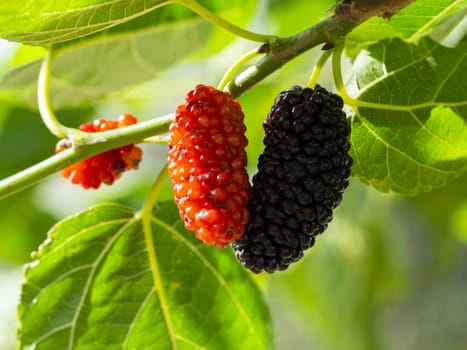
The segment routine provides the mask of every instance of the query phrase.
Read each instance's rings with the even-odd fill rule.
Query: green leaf
[[[464,74],[467,69],[467,62],[465,58],[467,43],[463,42],[456,48],[445,48],[427,38],[416,45],[407,44],[398,39],[384,41],[370,47],[367,54],[362,54],[356,61],[357,84],[360,89],[360,94],[355,104],[359,106],[354,119],[351,141],[354,161],[353,173],[366,183],[382,191],[394,191],[412,195],[429,191],[433,188],[443,186],[447,181],[463,174],[467,168],[467,118],[466,83]]]
[[[13,2],[0,2],[0,36],[9,40],[34,45],[48,45],[77,38],[97,32],[128,21],[169,3],[168,0],[133,1],[127,0],[118,0],[114,1],[104,0],[78,0],[70,2],[53,2],[42,0],[35,1],[20,0]]]
[[[467,0],[419,0],[414,2],[396,14],[388,20],[377,17],[372,18],[358,27],[348,35],[346,47],[351,56],[356,56],[360,50],[379,40],[397,37],[402,38],[406,41],[411,42],[416,42],[428,34],[451,16],[455,14],[455,22],[458,23],[467,15]],[[443,35],[437,34],[439,40],[448,34],[453,27],[449,27]]]
[[[119,91],[126,87],[150,80],[176,63],[202,48],[207,48],[211,45],[210,51],[218,50],[228,44],[232,38],[226,37],[224,29],[216,29],[208,22],[180,6],[169,6],[157,10],[124,24],[94,35],[57,46],[51,81],[51,98],[55,109],[67,108],[91,104],[95,104],[96,100],[113,92]],[[36,108],[36,83],[41,61],[37,60],[9,72],[0,79],[0,94],[30,108]],[[247,20],[246,12],[253,6],[252,0],[237,0],[215,6],[215,0],[203,1],[208,7],[220,12],[222,16],[231,19],[237,19],[241,13],[243,22]],[[213,44],[210,40],[218,32],[223,32],[222,40],[218,40]],[[243,8],[244,12],[238,10]]]
[[[2,161],[2,166],[0,169],[0,178],[2,179],[12,175],[47,158],[54,154],[57,141],[56,137],[50,133],[43,123],[38,113],[30,110],[9,105],[8,101],[4,101],[0,99],[0,158]],[[95,114],[95,110],[90,109],[64,110],[61,113],[61,119],[67,124],[74,122],[83,122]],[[31,140],[34,134],[34,141]]]
[[[152,16],[155,10],[167,5],[171,8],[170,12],[193,16],[194,13],[179,5],[172,6],[175,2],[170,0],[77,0],[70,2],[54,2],[43,0],[30,1],[26,0],[19,0],[15,2],[0,2],[0,37],[27,44],[47,46],[79,38],[127,23],[142,16]],[[227,2],[220,2],[216,0],[200,0],[199,3],[216,13],[230,7],[236,6],[240,3],[253,3],[249,0],[235,0]]]
[[[78,42],[75,47],[68,46],[62,50],[58,50],[54,64],[51,82],[51,94],[54,108],[59,109],[79,106],[92,103],[101,97],[130,85],[136,84],[150,79],[185,56],[203,45],[202,37],[208,34],[209,26],[206,22],[191,19],[174,25],[167,24],[156,27],[152,30],[124,35],[117,35],[89,40],[82,44]],[[0,80],[0,92],[17,101],[35,109],[36,103],[37,78],[42,60],[38,60],[10,72]],[[161,54],[156,50],[166,39],[170,38]],[[194,36],[186,40],[186,30],[193,32]],[[98,66],[88,62],[99,62]]]
[[[151,221],[153,246],[147,241],[140,215],[125,207],[115,204],[100,205],[64,220],[53,227],[32,263],[26,269],[19,310],[20,324],[20,348],[51,349],[202,349],[270,349],[270,316],[259,291],[245,270],[238,264],[231,251],[206,246],[183,228],[176,207],[170,202],[156,208]]]

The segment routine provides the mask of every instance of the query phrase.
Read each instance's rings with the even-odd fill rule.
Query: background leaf
[[[360,106],[354,120],[351,139],[354,162],[353,173],[363,181],[382,191],[394,191],[409,194],[417,194],[444,185],[447,181],[463,174],[467,168],[467,118],[466,83],[462,73],[467,70],[466,51],[466,42],[461,43],[457,48],[445,48],[427,38],[416,45],[407,44],[398,39],[384,41],[369,48],[368,54],[363,54],[357,59],[356,66],[357,82],[360,92],[358,98]]]
[[[57,57],[54,62],[51,84],[51,95],[54,108],[61,109],[91,104],[101,97],[121,90],[126,87],[153,79],[160,73],[188,56],[192,56],[203,47],[205,53],[211,54],[226,46],[234,36],[227,35],[223,29],[217,28],[202,18],[194,16],[193,12],[177,5],[162,8],[119,26],[85,38],[71,41],[55,47]],[[36,87],[41,60],[36,60],[10,71],[0,79],[0,94],[11,100],[31,108],[36,108]],[[218,11],[220,15],[235,22],[244,24],[250,16],[241,13],[240,9],[253,11],[254,3],[250,0],[237,0],[221,4],[213,0],[205,0],[205,5]],[[220,31],[223,35],[221,41],[216,37]]]
[[[465,203],[466,176],[450,182],[445,188],[416,197],[404,198],[379,192],[356,181],[352,181],[344,196],[342,204],[335,212],[335,217],[328,229],[316,242],[315,246],[306,252],[302,262],[293,266],[285,274],[277,274],[268,279],[267,297],[275,323],[278,349],[361,350],[437,350],[447,348],[455,350],[463,350],[467,340],[467,335],[463,330],[465,326],[467,301],[466,297],[467,250],[452,233],[451,228],[447,225],[454,213],[449,211],[460,202]],[[421,202],[427,211],[411,204],[414,200]],[[437,216],[442,219],[441,226],[432,225]]]
[[[0,7],[0,35],[8,40],[21,42],[26,44],[41,45],[48,45],[81,37],[128,21],[151,11],[169,2],[164,0],[139,1],[119,0],[115,1],[103,0],[97,0],[85,1],[81,0],[70,2],[53,2],[41,0],[35,1],[20,0],[12,3],[1,2]]]
[[[57,140],[44,126],[38,115],[30,110],[11,106],[5,101],[0,100],[0,158],[2,162],[0,169],[0,178],[2,179],[13,174],[46,158],[54,153],[54,146]],[[0,235],[0,262],[2,258],[19,263],[24,263],[30,261],[30,254],[44,239],[48,228],[55,222],[55,218],[45,211],[42,203],[34,209],[34,200],[31,195],[32,191],[28,190],[0,201],[0,220],[1,224]],[[74,111],[63,111],[62,116],[65,121],[75,120],[80,121],[83,117],[92,113],[92,109],[80,110]],[[34,135],[33,144],[30,135]]]
[[[269,315],[258,289],[235,259],[231,251],[206,246],[184,229],[174,204],[168,203],[156,208],[152,226],[155,254],[148,248],[140,217],[131,210],[115,204],[100,205],[62,221],[52,228],[47,239],[26,271],[19,310],[21,325],[20,333],[21,349],[33,346],[37,349],[67,348],[80,349],[141,349],[145,348],[158,349],[180,348],[189,349],[268,349],[271,336]]]

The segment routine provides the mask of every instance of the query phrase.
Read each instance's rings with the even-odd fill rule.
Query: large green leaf
[[[357,114],[354,119],[352,135],[352,150],[355,163],[353,169],[355,175],[382,191],[394,191],[410,194],[425,192],[445,184],[448,180],[463,174],[467,168],[467,104],[466,95],[467,87],[465,78],[467,43],[463,42],[456,48],[446,48],[426,38],[416,45],[407,44],[398,39],[385,41],[370,47],[368,53],[360,56],[355,64],[357,79],[360,90]]]
[[[64,220],[53,227],[32,263],[26,269],[19,311],[20,322],[20,349],[94,349],[266,349],[270,348],[270,317],[261,295],[246,271],[238,264],[231,251],[206,246],[185,230],[174,205],[167,203],[156,208],[151,221],[151,233],[144,230],[141,217],[128,208],[115,204],[100,205]]]
[[[213,31],[213,26],[200,17],[194,17],[193,13],[180,6],[169,6],[157,10],[129,22],[97,34],[62,44],[57,47],[52,76],[51,93],[54,108],[58,109],[92,103],[103,96],[129,86],[155,78],[159,73],[199,49],[211,44],[209,39],[221,29]],[[0,93],[17,102],[32,108],[36,108],[36,84],[41,61],[37,60],[11,71],[0,79]],[[247,21],[247,14],[254,4],[251,0],[236,0],[220,5],[214,0],[205,0],[205,4],[227,18],[236,19],[242,14],[242,21]],[[211,51],[219,49],[229,43],[231,37],[224,36],[212,45]]]
[[[356,28],[347,38],[347,44],[348,52],[352,55],[356,55],[360,50],[377,41],[389,38],[398,37],[410,42],[416,42],[428,34],[451,16],[455,15],[452,20],[456,23],[460,22],[467,14],[467,0],[418,0],[405,8],[388,20],[377,17],[372,18]],[[452,27],[446,27],[444,35],[438,33],[437,37],[441,38],[449,33]]]
[[[114,1],[104,0],[80,0],[64,2],[40,0],[20,0],[12,2],[0,2],[0,36],[9,40],[36,45],[47,45],[77,38],[120,24],[147,13],[171,2],[167,0],[139,0],[135,1],[127,0],[118,0]]]
[[[59,109],[87,104],[94,102],[101,97],[130,85],[145,81],[155,77],[159,73],[185,56],[203,45],[202,37],[208,34],[209,26],[204,21],[191,19],[172,25],[168,24],[156,27],[152,30],[106,37],[101,40],[87,40],[84,44],[78,43],[76,47],[70,46],[62,50],[58,50],[52,76],[51,94],[54,108]],[[10,72],[0,80],[0,91],[9,98],[29,107],[36,107],[36,100],[37,78],[42,60],[37,60]],[[194,35],[186,40],[186,30],[191,31]],[[164,49],[160,53],[160,48],[165,41]],[[99,64],[90,64],[94,62]]]
[[[13,2],[0,2],[0,37],[27,44],[47,46],[78,38],[120,25],[139,17],[146,15],[163,6],[174,7],[175,1],[169,0],[76,0],[67,2],[40,0],[20,0]],[[226,2],[222,2],[214,0],[200,0],[199,3],[215,12],[221,11],[227,7],[237,6],[243,0],[237,0]],[[179,12],[190,12],[179,5],[175,5]]]

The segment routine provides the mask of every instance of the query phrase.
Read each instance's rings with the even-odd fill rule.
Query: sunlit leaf
[[[436,28],[444,21],[454,14],[456,14],[454,19],[455,23],[459,23],[467,14],[467,0],[424,0],[414,2],[390,18],[390,20],[377,17],[372,18],[356,28],[348,37],[347,44],[348,51],[352,56],[356,55],[358,51],[366,47],[370,44],[383,39],[398,37],[410,42],[416,42]],[[437,34],[438,39],[441,39],[449,33],[450,28],[446,28],[447,32]]]
[[[81,0],[70,2],[53,2],[41,0],[37,1],[21,0],[17,1],[0,3],[0,35],[8,40],[37,45],[47,45],[80,37],[115,26],[147,13],[169,3],[167,0],[134,1],[124,0],[111,1],[107,0],[97,0],[85,1]]]
[[[352,150],[355,163],[353,169],[355,175],[382,191],[394,191],[410,194],[417,194],[444,185],[447,181],[463,174],[467,168],[466,84],[464,76],[467,66],[465,56],[467,44],[463,43],[456,48],[445,48],[426,38],[417,45],[406,44],[399,40],[388,40],[370,47],[368,53],[361,56],[356,64],[357,82],[361,90],[358,97],[360,104],[353,123],[352,140]]]
[[[26,270],[19,309],[21,348],[50,349],[230,349],[270,349],[270,334],[269,315],[260,293],[246,271],[238,264],[231,251],[206,246],[183,228],[176,208],[172,203],[157,207],[151,221],[152,233],[145,232],[139,214],[119,205],[110,204],[97,206],[60,222],[49,233],[48,238]]]

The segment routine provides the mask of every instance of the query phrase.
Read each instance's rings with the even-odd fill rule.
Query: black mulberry
[[[316,236],[324,231],[332,219],[333,211],[341,202],[343,190],[348,186],[352,160],[348,153],[349,145],[350,126],[342,109],[343,101],[340,97],[317,85],[314,89],[295,86],[279,94],[267,118],[263,124],[265,135],[264,141],[265,149],[258,162],[258,173],[253,177],[252,196],[248,203],[250,219],[246,226],[244,236],[232,245],[241,264],[255,273],[265,271],[269,273],[287,269],[290,264],[303,258],[303,251],[314,245]]]

